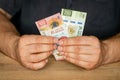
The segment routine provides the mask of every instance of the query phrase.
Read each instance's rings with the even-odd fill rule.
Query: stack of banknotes
[[[58,38],[58,39],[62,37],[71,37],[82,36],[83,32],[86,19],[87,15],[87,13],[86,12],[82,12],[73,10],[66,9],[62,9],[61,14],[59,13],[57,13],[49,17],[36,21],[35,23],[41,35],[48,36],[52,36]],[[62,60],[63,58],[57,50],[55,50],[54,49],[53,54],[56,60]]]

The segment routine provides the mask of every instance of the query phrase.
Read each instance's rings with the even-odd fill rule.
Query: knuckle
[[[44,45],[43,48],[44,49],[47,51],[53,50],[53,46],[51,45]]]
[[[76,41],[77,43],[81,43],[82,41],[81,35],[80,37],[77,37],[73,40]]]
[[[33,70],[37,70],[41,69],[46,65],[42,63],[38,65],[34,65],[33,63],[32,68]]]
[[[91,70],[95,68],[95,63],[88,63],[86,66],[86,70]]]
[[[27,35],[23,35],[22,37],[21,35],[21,40],[23,40],[27,38],[29,36]]]
[[[82,60],[81,59],[79,55],[77,56],[76,56],[78,61]]]
[[[30,63],[25,63],[22,65],[29,69],[32,69],[33,71],[33,65]]]
[[[27,61],[21,60],[21,62],[20,63],[24,66],[28,68],[29,66],[30,68],[30,66]]]
[[[33,64],[30,65],[32,66],[28,66],[33,70],[38,70],[38,68]]]
[[[90,38],[94,40],[95,38],[96,40],[98,39],[94,36],[90,36]]]
[[[38,68],[33,64],[29,65],[28,64],[28,68],[32,69],[33,70],[38,70]]]
[[[96,45],[97,44],[100,45],[100,41],[97,37],[93,36],[92,39]]]
[[[40,69],[44,68],[45,64],[40,64],[42,65],[38,68]]]
[[[74,51],[76,52],[81,53],[81,48],[82,47],[78,46],[76,47],[75,47]]]
[[[34,64],[28,63],[24,63],[26,64],[22,65],[29,69],[34,70],[38,70],[40,68],[37,68]]]
[[[35,40],[36,42],[44,40],[43,39],[43,37],[41,36],[37,36],[39,37],[35,37]]]
[[[50,50],[56,49],[58,47],[55,45],[51,45],[50,48]]]
[[[101,52],[102,51],[98,48],[97,48],[95,49],[94,50],[96,55],[99,56]]]
[[[81,36],[77,37],[73,39],[77,41],[81,40]]]
[[[21,36],[21,38],[19,40],[19,44],[25,43],[24,42],[24,41],[26,37],[26,35],[25,35]]]
[[[94,41],[94,43],[99,43],[99,39],[98,38],[94,36],[90,36],[91,41]]]
[[[50,37],[43,36],[39,36],[34,39],[36,40],[34,41],[39,42],[37,41],[46,43],[49,42],[54,42],[51,40],[54,40]]]

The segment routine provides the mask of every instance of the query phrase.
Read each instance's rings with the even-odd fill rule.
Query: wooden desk
[[[25,68],[19,64],[15,61],[11,59],[0,53],[0,80],[120,80],[120,62],[118,63],[111,64],[107,65],[105,65],[94,70],[88,71],[85,70],[76,66],[65,61],[55,61],[53,57],[50,57],[50,60],[46,67],[41,70],[35,71],[30,70]]]

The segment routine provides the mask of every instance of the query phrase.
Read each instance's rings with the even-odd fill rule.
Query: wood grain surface
[[[120,62],[111,64],[105,65],[93,70],[88,71],[74,65],[68,62],[64,61],[55,61],[55,60],[52,55],[49,59],[49,62],[43,69],[36,71],[31,70],[27,69],[19,64],[19,63],[6,56],[1,53],[0,54],[0,80],[120,80]]]

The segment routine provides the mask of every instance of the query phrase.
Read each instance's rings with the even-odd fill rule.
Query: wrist
[[[18,54],[17,50],[18,46],[18,42],[20,37],[15,35],[14,37],[13,35],[13,38],[10,42],[11,45],[9,45],[10,51],[11,49],[10,53],[10,57],[16,60],[17,60],[17,54]]]
[[[105,55],[104,59],[103,64],[107,64],[119,61],[120,59],[119,51],[120,53],[119,49],[120,45],[119,47],[119,39],[115,37],[112,38],[107,40],[102,41],[103,45],[104,43],[104,48],[105,52],[102,54],[106,54]]]
[[[102,64],[106,64],[109,63],[110,59],[109,61],[109,48],[106,42],[104,41],[102,41],[101,44],[101,48],[102,52],[101,52],[103,59],[102,57],[103,61],[102,59]]]
[[[17,52],[16,54],[17,43],[20,37],[19,34],[12,32],[3,32],[5,33],[0,33],[0,36],[2,40],[0,40],[0,50],[6,55],[16,60],[16,56]]]

